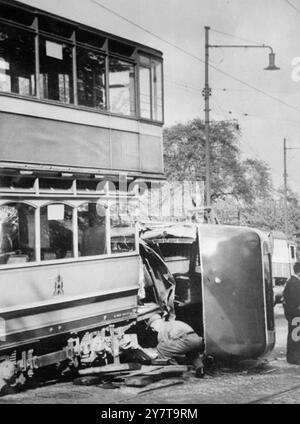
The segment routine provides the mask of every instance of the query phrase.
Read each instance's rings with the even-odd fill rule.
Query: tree
[[[246,183],[249,187],[251,184],[251,193],[252,198],[248,199],[248,203],[252,203],[254,201],[258,199],[264,199],[264,200],[272,198],[272,178],[270,170],[267,164],[261,160],[250,158],[252,159],[248,159],[244,160],[242,165],[244,168],[244,175]]]
[[[273,195],[267,198],[257,198],[251,203],[241,205],[240,203],[233,202],[229,199],[217,201],[215,205],[216,213],[221,223],[234,225],[239,224],[261,229],[267,232],[273,231],[273,230],[285,232],[285,213],[283,195],[279,192],[274,192]],[[288,190],[288,207],[287,211],[288,225],[288,236],[291,237],[296,233],[300,233],[300,201],[296,194]]]
[[[211,188],[213,205],[220,222],[225,224],[246,225],[268,231],[277,230],[284,231],[285,227],[283,195],[283,189],[275,191],[272,184],[271,172],[267,164],[263,161],[251,158],[242,159],[239,143],[240,133],[235,122],[230,121],[211,122],[210,131],[211,173]],[[165,129],[164,134],[164,145],[165,171],[168,180],[205,180],[205,123],[198,118],[183,124],[177,124]],[[300,200],[296,193],[288,189],[288,231],[290,236],[300,231]]]
[[[225,199],[229,196],[237,202],[250,203],[257,197],[265,197],[270,195],[272,187],[270,172],[268,167],[264,162],[254,159],[242,160],[239,145],[240,133],[235,122],[225,121],[212,121],[210,128],[211,174],[211,184],[212,200]],[[164,130],[164,148],[165,170],[168,180],[205,180],[205,123],[198,118],[183,124],[177,124]]]

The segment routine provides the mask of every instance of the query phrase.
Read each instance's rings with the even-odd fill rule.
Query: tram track
[[[282,395],[284,395],[288,393],[292,393],[294,391],[298,389],[300,390],[300,384],[298,384],[293,386],[288,389],[282,390],[269,395],[264,396],[260,398],[259,398],[246,403],[249,404],[256,404],[265,403],[265,402]],[[300,396],[299,398],[299,404],[300,402]]]
[[[278,391],[274,393],[243,403],[246,404],[262,404],[266,403],[274,398],[276,398],[280,396],[284,396],[284,395],[293,393],[295,391],[300,390],[300,384],[297,384],[287,389]],[[126,402],[130,400],[142,398],[143,396],[147,395],[148,390],[144,391],[142,391],[133,396],[121,400],[123,401],[125,400]],[[165,386],[157,387],[153,388],[148,391],[154,391],[162,389],[170,385],[170,386],[174,384],[170,383]],[[300,402],[300,394],[299,396],[299,404]],[[279,404],[281,402],[275,402]],[[116,403],[120,403],[118,402],[113,402]],[[177,384],[179,383],[175,383],[175,385]]]
[[[213,379],[206,379],[200,382],[192,379],[184,379],[166,380],[141,390],[136,390],[132,388],[120,387],[121,390],[102,390],[107,388],[97,384],[80,388],[72,386],[72,380],[64,382],[53,381],[47,384],[31,388],[33,391],[25,391],[8,398],[1,398],[0,403],[25,403],[32,400],[38,403],[46,401],[52,402],[55,398],[67,403],[77,402],[83,395],[86,402],[98,403],[100,397],[103,404],[152,403],[162,403],[173,404],[176,399],[180,399],[184,404],[190,402],[198,404],[265,404],[300,403],[300,385],[299,376],[289,373],[280,374],[265,381],[262,387],[261,375],[253,376],[240,380],[240,377],[230,376],[223,381],[222,377]],[[193,393],[191,397],[191,388]]]

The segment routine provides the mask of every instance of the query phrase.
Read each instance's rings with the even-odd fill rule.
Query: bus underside
[[[183,225],[176,224],[154,229],[144,233],[143,238],[155,249],[161,254],[174,277],[176,283],[175,300],[175,309],[176,317],[188,323],[204,338],[206,354],[222,359],[242,359],[257,358],[265,354],[273,348],[275,341],[275,335],[273,309],[273,298],[270,255],[267,238],[255,230],[248,228],[206,224],[200,225],[189,224]]]

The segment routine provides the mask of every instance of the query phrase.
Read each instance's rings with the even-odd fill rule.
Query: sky
[[[300,66],[298,75],[294,60],[300,59],[300,0],[97,0],[26,0],[22,2],[98,28],[161,50],[164,56],[165,110],[165,125],[188,121],[197,117],[204,119],[204,100],[201,93],[204,85],[204,26],[210,26],[210,44],[266,44],[272,46],[276,55],[276,64],[280,67],[280,71],[265,71],[268,61],[268,49],[227,48],[209,49],[210,59],[209,79],[212,90],[211,103],[211,118],[217,120],[238,120],[242,132],[240,146],[244,156],[257,158],[264,161],[270,166],[275,187],[283,185],[283,139],[287,138],[287,147],[297,148],[287,151],[288,185],[300,195]]]

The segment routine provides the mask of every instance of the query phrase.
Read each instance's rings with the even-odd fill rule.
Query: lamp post
[[[287,147],[286,144],[286,139],[284,138],[283,146],[284,162],[284,171],[283,175],[284,181],[284,214],[285,230],[285,234],[287,239],[288,237],[288,215],[287,196],[287,176],[288,178],[287,169],[287,150],[300,150],[300,147]]]
[[[269,63],[265,70],[277,70],[281,69],[275,65],[275,54],[273,51],[272,47],[264,44],[260,45],[209,45],[209,33],[210,27],[205,26],[205,85],[202,93],[205,100],[205,167],[205,188],[206,206],[210,207],[211,201],[211,174],[210,151],[210,140],[209,135],[210,121],[210,112],[209,99],[211,95],[211,89],[209,85],[209,48],[265,48],[270,50],[269,57]]]

